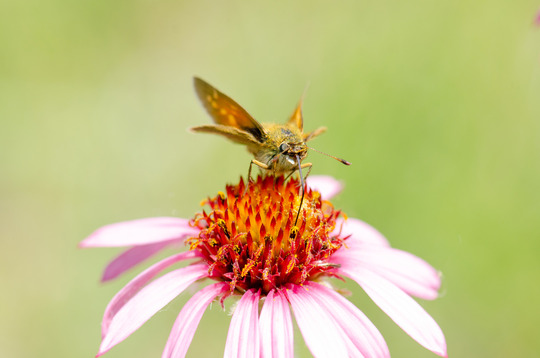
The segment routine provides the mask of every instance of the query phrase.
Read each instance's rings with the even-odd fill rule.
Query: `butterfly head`
[[[290,142],[282,142],[278,148],[278,156],[284,161],[293,166],[297,166],[297,160],[303,160],[307,155],[307,145],[303,142],[298,142],[294,143]]]
[[[268,140],[261,144],[255,154],[256,159],[264,163],[275,173],[283,173],[295,170],[298,166],[298,160],[302,161],[307,155],[307,147],[302,137],[302,134],[299,129],[285,125],[267,124],[265,129],[268,136]]]

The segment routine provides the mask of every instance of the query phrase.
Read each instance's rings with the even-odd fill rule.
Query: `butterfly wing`
[[[303,124],[302,107],[303,97],[298,104],[295,110],[289,120],[288,123],[293,125],[297,127],[300,131],[303,131]]]
[[[242,107],[229,97],[218,90],[200,78],[194,77],[194,87],[199,98],[205,108],[217,125],[218,126],[203,126],[192,128],[196,131],[216,133],[224,135],[234,140],[233,138],[244,140],[250,136],[244,136],[239,132],[243,131],[246,132],[259,143],[263,143],[266,139],[267,135],[262,125],[253,118]],[[224,127],[229,127],[230,131],[226,131]]]
[[[326,132],[327,128],[325,127],[320,127],[310,132],[303,135],[304,137],[304,142],[307,142],[313,139],[323,133]]]
[[[289,119],[287,123],[289,125],[297,127],[302,133],[303,131],[303,123],[302,106],[304,97],[306,92],[305,91],[297,106],[295,110]],[[309,141],[313,139],[323,133],[328,129],[325,127],[320,127],[308,133],[303,133],[302,134],[302,138],[304,143]]]
[[[220,135],[225,137],[232,141],[240,144],[249,145],[254,144],[258,146],[261,144],[251,133],[229,126],[225,125],[221,125],[206,125],[194,127],[190,129],[196,132],[211,133]]]

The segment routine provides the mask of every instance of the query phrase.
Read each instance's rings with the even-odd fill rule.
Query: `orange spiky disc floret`
[[[243,292],[251,288],[260,289],[263,295],[275,288],[279,288],[289,283],[300,285],[307,280],[313,280],[323,276],[337,276],[333,273],[335,266],[327,263],[327,259],[342,246],[344,238],[334,233],[337,218],[342,214],[327,201],[321,200],[320,193],[307,188],[298,220],[295,224],[301,199],[302,190],[298,179],[285,180],[283,176],[259,176],[256,181],[249,184],[247,190],[241,178],[238,185],[227,185],[225,193],[220,192],[216,197],[205,200],[201,205],[208,205],[212,211],[196,214],[190,225],[201,229],[199,236],[187,240],[191,250],[197,250],[208,264],[210,277],[216,280],[229,282],[232,292],[236,290]]]

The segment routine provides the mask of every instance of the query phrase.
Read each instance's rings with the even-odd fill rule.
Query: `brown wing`
[[[327,128],[325,127],[320,127],[311,132],[304,134],[304,142],[308,142],[308,141],[313,139],[323,133],[326,132]]]
[[[308,83],[296,108],[289,120],[288,123],[291,124],[295,125],[302,133],[303,130],[303,124],[302,105],[305,97],[309,86],[309,83]]]
[[[302,99],[301,99],[292,115],[289,120],[288,123],[293,124],[301,130],[299,131],[303,131],[303,125],[302,106]]]
[[[221,135],[237,143],[246,145],[253,144],[260,145],[260,142],[252,135],[248,132],[229,126],[223,125],[206,125],[189,128],[196,132],[211,133]]]
[[[203,105],[214,121],[218,125],[231,127],[251,134],[258,142],[263,143],[267,136],[261,124],[253,118],[239,105],[233,100],[200,78],[194,77],[194,86],[197,94]],[[223,134],[221,131],[214,132]]]

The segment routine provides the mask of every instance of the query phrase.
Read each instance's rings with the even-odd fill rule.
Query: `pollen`
[[[228,282],[232,292],[244,292],[252,288],[258,289],[263,295],[273,289],[280,288],[290,283],[301,285],[307,280],[317,280],[325,276],[336,277],[335,270],[336,266],[328,263],[328,258],[343,245],[345,238],[339,236],[340,228],[336,228],[336,220],[342,213],[334,208],[330,202],[321,199],[320,193],[307,188],[302,201],[302,188],[298,179],[292,178],[286,181],[283,176],[261,176],[246,186],[242,178],[237,185],[227,185],[225,192],[219,192],[215,197],[204,200],[201,204],[208,207],[190,221],[190,225],[199,229],[199,236],[187,239],[190,249],[198,251],[200,257],[208,264],[210,277],[215,280]]]

